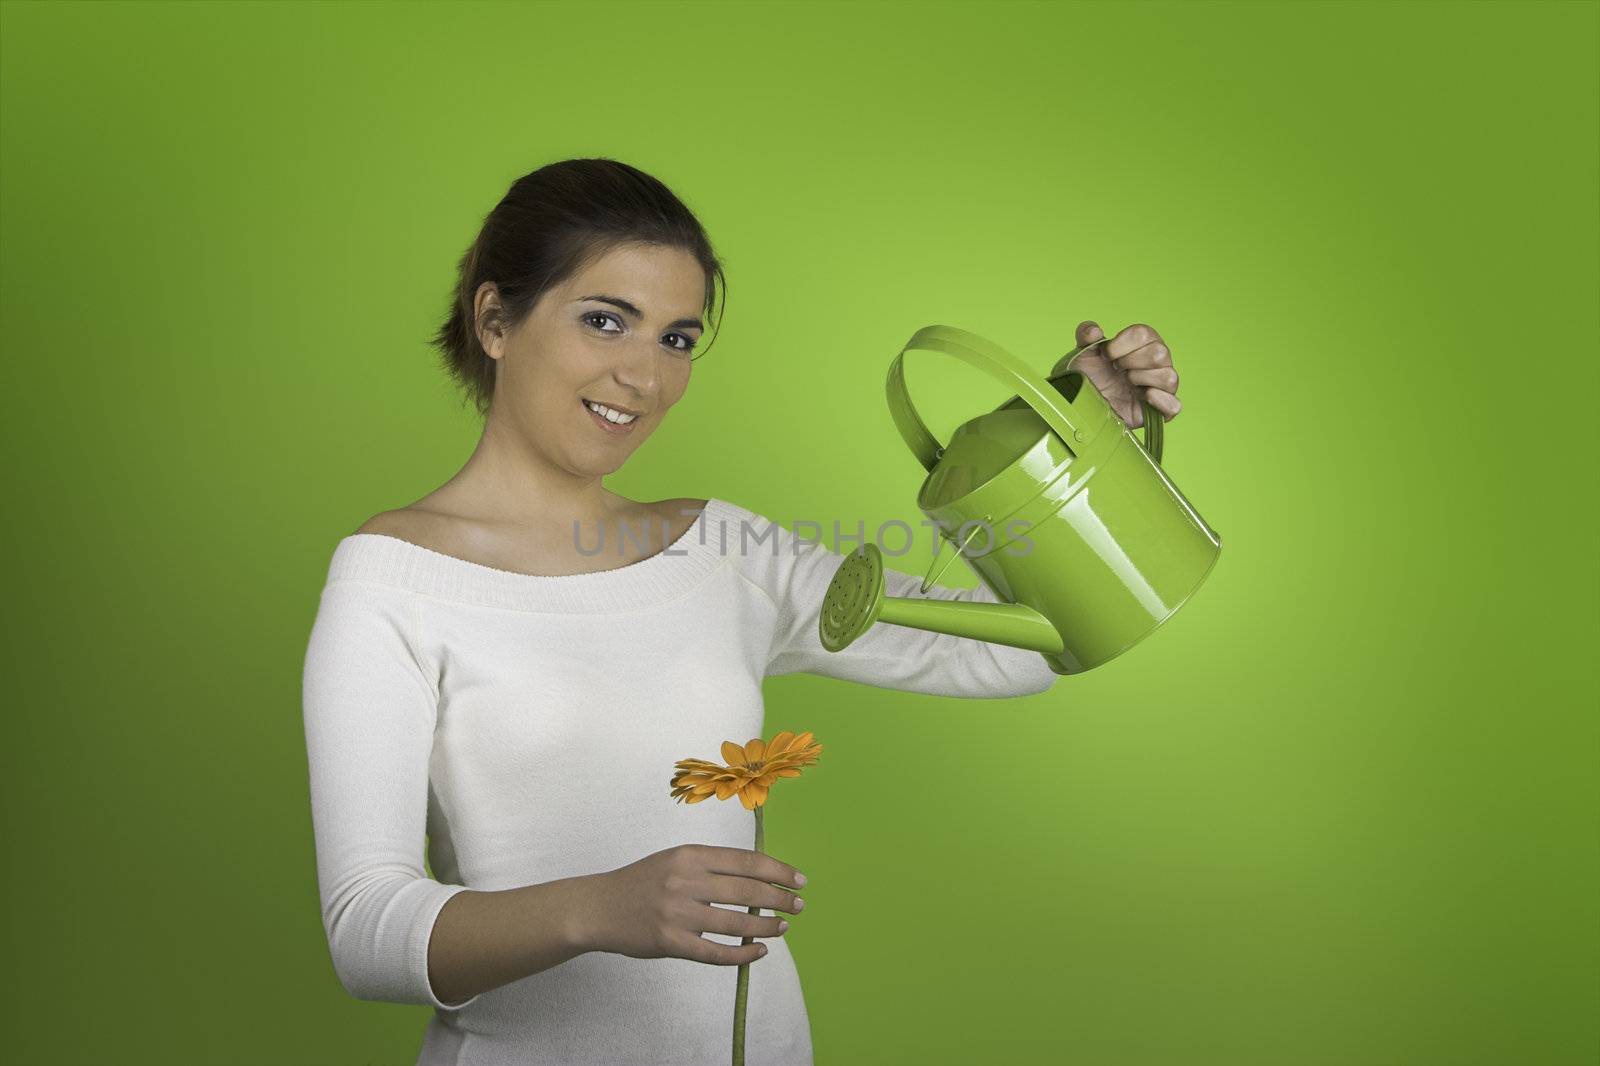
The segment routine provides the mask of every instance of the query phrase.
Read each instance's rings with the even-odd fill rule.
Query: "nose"
[[[646,400],[653,398],[659,390],[661,377],[661,356],[656,352],[654,342],[641,340],[637,343],[621,346],[623,350],[613,366],[613,378],[637,399]]]

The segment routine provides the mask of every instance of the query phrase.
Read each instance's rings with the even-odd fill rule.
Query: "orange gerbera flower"
[[[809,731],[797,735],[791,731],[782,731],[770,743],[756,737],[742,746],[732,741],[723,742],[721,751],[728,765],[693,758],[681,760],[674,765],[680,771],[671,778],[672,797],[681,802],[696,803],[714,794],[724,800],[737,795],[745,809],[754,810],[764,804],[770,787],[778,777],[799,777],[802,768],[815,762],[822,749]]]

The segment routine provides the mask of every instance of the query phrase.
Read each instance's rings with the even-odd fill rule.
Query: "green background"
[[[768,682],[768,729],[814,729],[827,754],[767,810],[767,850],[809,873],[808,908],[791,931],[821,1064],[1064,1062],[1088,1064],[1580,1064],[1597,1057],[1596,398],[1600,271],[1600,10],[1595,3],[881,4],[5,4],[0,7],[0,168],[9,572],[6,939],[8,1059],[32,1063],[412,1063],[427,1009],[351,1000],[337,983],[320,927],[299,698],[304,647],[334,545],[372,514],[418,499],[460,468],[479,433],[424,344],[445,311],[456,260],[512,179],[561,157],[611,155],[660,176],[702,217],[730,273],[725,325],[673,416],[608,485],[637,499],[718,495],[778,520],[917,521],[918,468],[892,428],[882,392],[886,366],[917,327],[938,322],[976,331],[1047,370],[1082,321],[1152,324],[1172,347],[1185,408],[1166,434],[1167,469],[1223,540],[1222,559],[1197,597],[1136,651],[1034,698],[962,702],[797,675]],[[908,374],[937,434],[1005,397],[968,368],[923,355]]]

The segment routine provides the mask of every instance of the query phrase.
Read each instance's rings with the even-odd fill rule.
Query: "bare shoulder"
[[[358,534],[375,534],[393,537],[428,547],[438,543],[445,535],[444,517],[436,512],[414,507],[404,507],[375,514],[354,532]]]
[[[677,515],[684,512],[697,512],[707,506],[708,500],[704,498],[676,498],[657,502],[653,505],[660,513],[668,515]]]
[[[702,509],[707,505],[708,500],[703,498],[676,498],[659,501],[651,505],[657,516],[673,533],[672,540],[683,535],[692,527]]]

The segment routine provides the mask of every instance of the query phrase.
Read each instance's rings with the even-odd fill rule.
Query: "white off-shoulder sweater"
[[[533,576],[487,567],[381,534],[353,534],[337,542],[309,637],[304,669],[303,706],[321,913],[336,975],[351,997],[432,1006],[417,1066],[712,1065],[729,1062],[737,967],[591,952],[455,1004],[442,1003],[429,984],[428,945],[435,918],[449,897],[466,889],[493,891],[615,869],[662,849],[691,842],[752,849],[755,815],[735,800],[681,804],[668,796],[674,763],[686,757],[720,759],[720,743],[765,735],[762,678],[800,671],[906,691],[974,699],[1043,693],[1058,676],[1032,651],[880,623],[839,654],[821,647],[817,621],[826,588],[844,556],[731,502],[711,498],[691,529],[659,554],[616,568],[568,576]],[[769,954],[750,965],[745,1050],[751,1066],[807,1066],[813,1057],[801,982],[786,937],[770,937]],[[935,585],[928,598],[996,602],[985,585],[967,590]],[[887,594],[918,597],[920,578],[889,568]],[[738,936],[704,933],[710,940],[738,945]]]

